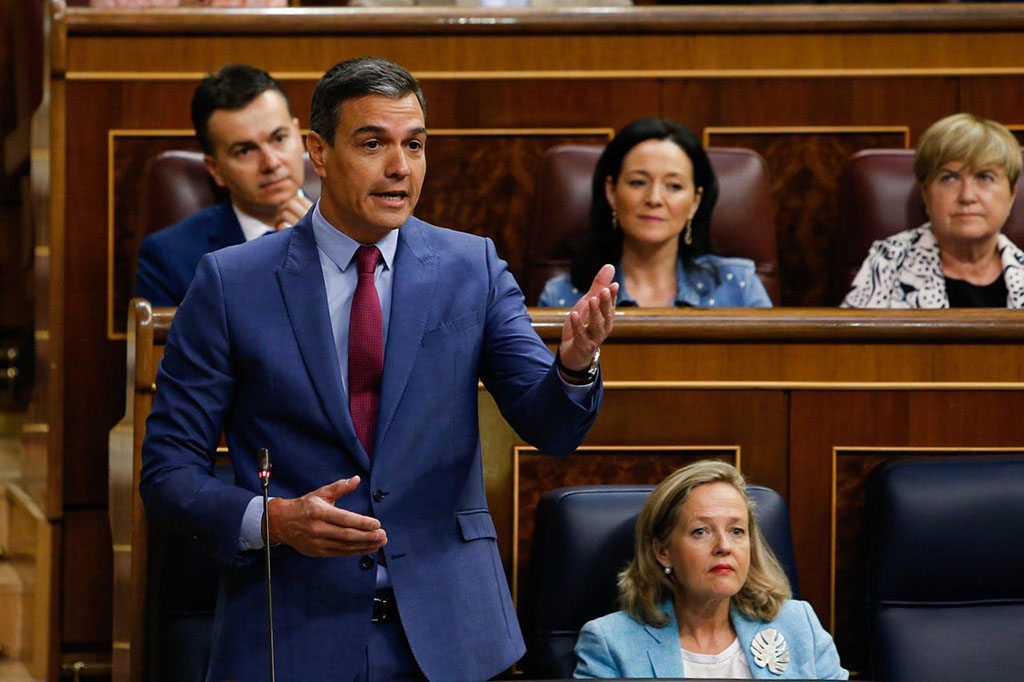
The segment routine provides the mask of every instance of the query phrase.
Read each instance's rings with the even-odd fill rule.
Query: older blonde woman
[[[965,112],[941,119],[932,125],[921,138],[914,158],[914,171],[920,185],[929,222],[873,244],[844,301],[843,307],[878,308],[1024,307],[1024,253],[1001,233],[1013,204],[1022,167],[1021,146],[1003,125]]]
[[[586,623],[576,645],[577,664],[575,678],[592,678],[847,679],[832,640],[806,602],[792,600],[789,585],[781,567],[762,537],[743,477],[735,468],[722,462],[701,461],[674,472],[651,493],[637,520],[635,557],[619,577],[620,611]]]

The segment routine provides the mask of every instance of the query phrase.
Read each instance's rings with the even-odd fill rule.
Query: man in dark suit
[[[364,58],[338,63],[323,76],[313,96],[309,154],[324,187],[318,204],[290,230],[204,256],[171,329],[157,382],[158,389],[144,444],[141,492],[149,515],[190,535],[224,565],[208,680],[267,680],[264,576],[259,554],[262,522],[268,522],[273,558],[277,666],[283,680],[486,679],[507,668],[525,653],[484,492],[477,416],[477,381],[481,379],[516,432],[546,453],[567,454],[576,448],[595,418],[601,400],[598,349],[611,330],[616,289],[613,266],[606,265],[564,323],[558,354],[554,358],[531,327],[521,291],[489,239],[435,227],[412,217],[426,169],[425,103],[417,82],[404,68],[382,59]],[[255,454],[266,446],[274,458],[269,520],[263,519]],[[214,453],[222,431],[226,433],[236,475],[233,486],[212,477]]]
[[[230,201],[204,209],[180,222],[146,237],[139,249],[135,295],[147,299],[155,306],[178,306],[182,300],[201,257],[209,252],[256,238],[296,223],[313,205],[301,192],[304,176],[303,146],[297,118],[292,115],[287,97],[276,81],[264,71],[247,65],[229,65],[202,81],[195,91],[191,104],[191,114],[197,138],[204,155],[204,162],[215,182],[229,192]]]

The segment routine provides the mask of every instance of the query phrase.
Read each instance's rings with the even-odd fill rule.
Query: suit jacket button
[[[389,493],[380,489],[375,489],[372,494],[373,501],[379,503],[386,497]]]
[[[365,555],[361,557],[359,565],[364,570],[369,570],[374,567],[375,561],[373,555]]]

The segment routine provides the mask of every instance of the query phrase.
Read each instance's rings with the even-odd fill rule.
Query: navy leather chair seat
[[[654,485],[601,485],[562,488],[547,492],[538,504],[528,571],[528,601],[522,608],[523,631],[527,641],[527,655],[522,664],[527,676],[540,679],[571,678],[575,665],[574,649],[579,631],[587,621],[617,610],[616,575],[633,556],[636,517]],[[748,486],[749,494],[755,502],[763,534],[782,564],[795,595],[797,591],[797,573],[788,510],[785,501],[773,490],[759,486]]]
[[[867,575],[872,677],[882,680],[939,682],[969,679],[1000,680],[1021,679],[1024,666],[1024,457],[975,457],[896,461],[874,471],[868,489],[868,554]]]

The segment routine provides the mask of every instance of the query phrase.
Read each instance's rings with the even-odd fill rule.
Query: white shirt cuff
[[[262,496],[254,496],[248,504],[243,516],[240,529],[238,547],[239,551],[249,551],[262,549],[264,545],[262,535],[262,521],[263,513]]]
[[[576,404],[582,406],[586,406],[589,397],[596,382],[590,382],[582,385],[569,383],[559,372],[559,378],[562,382],[566,390],[568,397]]]

